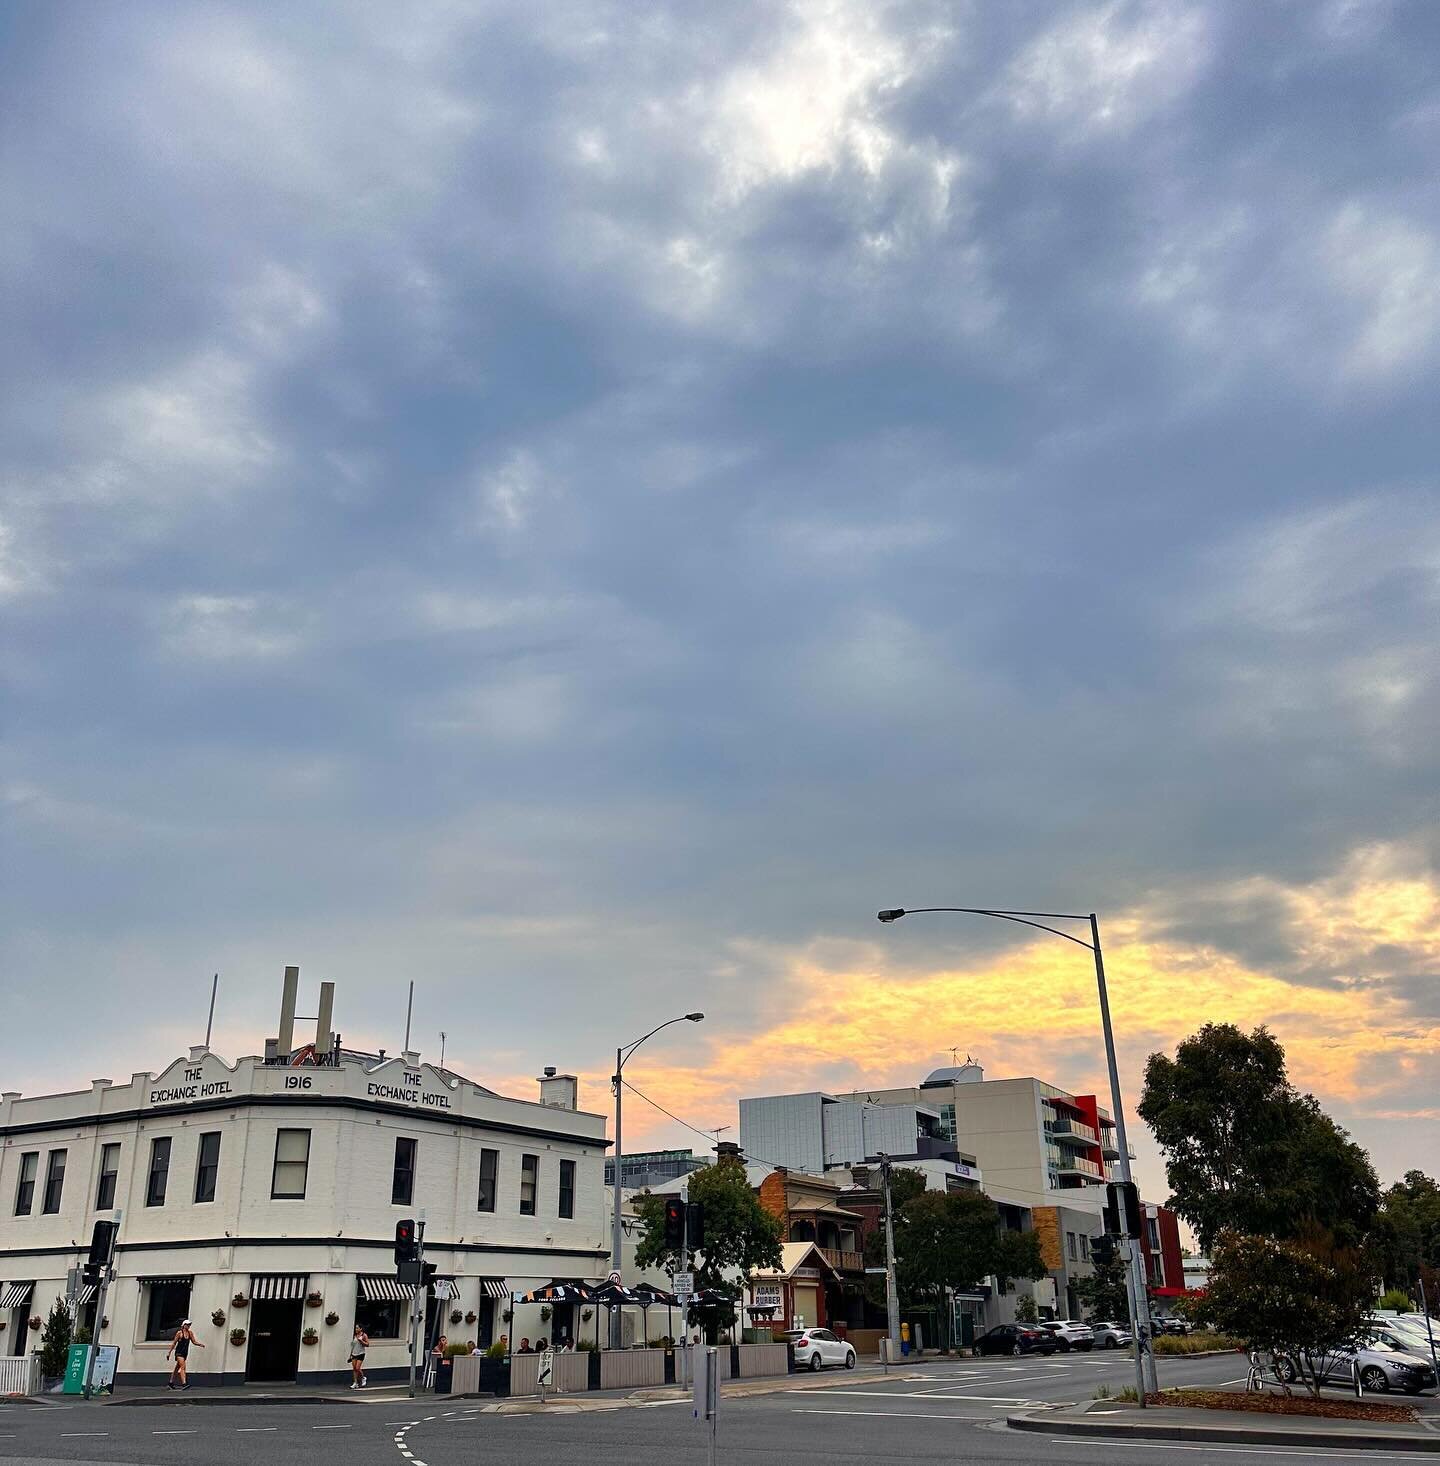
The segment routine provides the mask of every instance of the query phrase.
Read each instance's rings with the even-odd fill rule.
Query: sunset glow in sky
[[[633,1082],[693,1126],[736,1126],[739,1095],[912,1083],[958,1048],[998,1077],[1031,1073],[1078,1091],[1105,1090],[1091,967],[1080,948],[959,916],[876,924],[881,906],[984,905],[1100,913],[1129,1105],[1147,1054],[1214,1020],[1272,1027],[1295,1077],[1372,1151],[1383,1179],[1440,1166],[1440,413],[1440,7],[1417,0],[1270,7],[1191,0],[670,3],[94,4],[21,1],[0,18],[3,371],[0,393],[0,659],[5,712],[0,814],[2,1087],[34,1092],[160,1067],[203,1034],[211,973],[222,973],[215,1049],[234,1058],[273,1034],[283,965],[335,982],[345,1041],[399,1050],[410,979],[422,1054],[524,1096],[546,1063],[583,1075],[582,1103],[604,1109],[614,1048],[674,1013],[707,1012],[636,1057]],[[705,1142],[636,1100],[627,1111],[626,1146]],[[1153,1146],[1136,1130],[1146,1191],[1165,1190]]]

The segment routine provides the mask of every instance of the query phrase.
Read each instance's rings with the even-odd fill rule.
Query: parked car
[[[1177,1316],[1154,1317],[1153,1322],[1157,1335],[1164,1334],[1179,1336],[1185,1336],[1193,1331],[1193,1326],[1186,1320]]]
[[[1427,1333],[1427,1321],[1422,1314],[1408,1315],[1372,1315],[1371,1323],[1376,1334],[1387,1339],[1395,1347],[1428,1356],[1430,1352],[1432,1337],[1436,1346],[1440,1350],[1440,1325],[1431,1320],[1429,1324],[1430,1333]]]
[[[829,1365],[852,1369],[856,1367],[856,1352],[850,1344],[825,1328],[810,1328],[803,1330],[791,1330],[784,1332],[783,1338],[793,1346],[796,1367],[817,1371]]]
[[[1093,1332],[1088,1325],[1067,1320],[1042,1321],[1038,1327],[1055,1339],[1060,1352],[1069,1352],[1073,1350],[1088,1352],[1094,1347],[1095,1340]]]
[[[1059,1346],[1053,1337],[1040,1329],[1014,1324],[1001,1324],[991,1328],[975,1342],[977,1351],[980,1355],[1003,1354],[1018,1356],[1037,1352],[1047,1356],[1055,1353]]]
[[[1110,1349],[1129,1346],[1133,1340],[1128,1326],[1110,1321],[1092,1321],[1089,1326],[1096,1346]]]
[[[1437,1388],[1436,1372],[1430,1362],[1416,1353],[1397,1350],[1380,1340],[1373,1340],[1357,1350],[1341,1349],[1320,1358],[1311,1355],[1311,1367],[1321,1370],[1321,1384],[1349,1387],[1353,1381],[1353,1365],[1358,1364],[1361,1385],[1365,1390],[1380,1393],[1396,1390],[1410,1394]],[[1299,1376],[1294,1360],[1281,1356],[1275,1360],[1275,1375],[1288,1384]]]

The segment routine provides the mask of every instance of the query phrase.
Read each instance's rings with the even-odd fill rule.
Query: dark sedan
[[[993,1327],[976,1341],[977,1352],[982,1355],[1003,1354],[1018,1356],[1031,1353],[1039,1353],[1047,1356],[1055,1353],[1058,1346],[1052,1336],[1040,1330],[1014,1324],[1004,1324]]]

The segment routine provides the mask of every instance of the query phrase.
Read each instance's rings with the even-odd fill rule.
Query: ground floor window
[[[183,1322],[189,1315],[191,1279],[156,1280],[147,1285],[146,1328],[145,1337],[147,1341],[170,1341]]]
[[[404,1304],[391,1300],[369,1300],[357,1292],[355,1320],[372,1340],[400,1338],[404,1316]]]

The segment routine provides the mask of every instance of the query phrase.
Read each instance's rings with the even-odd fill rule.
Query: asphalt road
[[[635,1462],[698,1463],[707,1460],[704,1428],[692,1421],[688,1401],[600,1410],[497,1415],[478,1402],[434,1397],[420,1400],[358,1399],[330,1405],[0,1406],[0,1458],[6,1461],[178,1466],[255,1461],[271,1466],[332,1461],[338,1466],[481,1466],[548,1461],[588,1466],[632,1466]],[[1026,1404],[1089,1400],[1101,1384],[1118,1390],[1134,1377],[1128,1359],[1104,1354],[1043,1360],[955,1360],[888,1376],[866,1371],[833,1388],[811,1389],[799,1381],[776,1393],[724,1401],[719,1426],[717,1461],[742,1466],[819,1466],[833,1462],[1061,1463],[1133,1459],[1137,1466],[1234,1466],[1280,1455],[1323,1459],[1316,1451],[1061,1440],[1006,1431],[1005,1414]],[[1214,1385],[1243,1376],[1238,1356],[1162,1361],[1162,1384]],[[1324,1454],[1325,1462],[1397,1459],[1377,1452]]]

